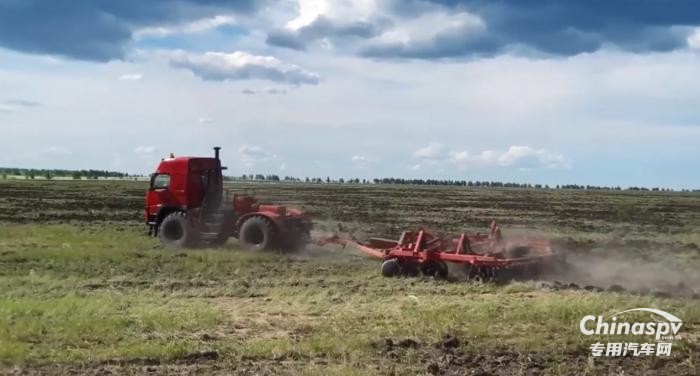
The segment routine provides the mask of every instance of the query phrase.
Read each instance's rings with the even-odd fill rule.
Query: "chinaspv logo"
[[[634,335],[643,337],[646,342],[595,342],[590,347],[592,356],[596,357],[605,356],[671,356],[672,341],[681,339],[679,332],[683,324],[682,320],[670,313],[655,308],[635,308],[616,313],[608,317],[588,315],[582,318],[579,324],[580,331],[586,336],[597,335],[601,336],[608,335]],[[624,319],[629,312],[647,312],[652,314],[649,321],[628,321]]]

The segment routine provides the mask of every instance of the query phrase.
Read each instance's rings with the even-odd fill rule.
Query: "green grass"
[[[101,292],[82,296],[68,295],[58,298],[43,298],[17,297],[0,299],[0,360],[6,364],[22,364],[28,362],[52,362],[93,361],[122,358],[146,357],[173,358],[198,349],[198,344],[190,338],[190,332],[216,327],[222,320],[222,315],[203,301],[175,301],[155,296],[125,295]]]
[[[578,321],[586,314],[610,314],[629,307],[656,307],[669,310],[685,320],[683,333],[696,333],[700,325],[700,307],[696,301],[574,291],[544,292],[533,283],[519,283],[503,286],[444,282],[420,279],[387,279],[379,276],[377,262],[349,254],[350,250],[330,250],[322,257],[315,253],[287,256],[236,251],[234,241],[221,250],[164,251],[142,232],[105,226],[37,225],[7,225],[0,228],[0,363],[38,367],[47,364],[85,364],[116,359],[128,361],[147,358],[176,363],[197,351],[217,351],[221,362],[233,364],[252,360],[259,367],[272,367],[274,373],[322,374],[318,360],[330,365],[326,374],[380,373],[396,366],[408,373],[424,370],[424,359],[444,335],[453,334],[462,340],[461,350],[470,353],[527,352],[548,354],[553,360],[543,367],[560,367],[567,354],[584,354],[594,339],[578,333]],[[401,350],[400,358],[387,368],[375,369],[384,356],[376,344],[387,338],[397,340],[410,338],[420,342],[420,348]],[[692,350],[698,337],[691,337],[674,351],[680,355]],[[292,368],[269,366],[276,358],[297,362]]]

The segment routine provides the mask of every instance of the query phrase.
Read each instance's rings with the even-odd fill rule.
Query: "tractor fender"
[[[173,212],[187,212],[187,211],[186,207],[170,206],[165,206],[161,208],[160,208],[157,213],[155,219],[155,226],[159,226],[163,219]]]

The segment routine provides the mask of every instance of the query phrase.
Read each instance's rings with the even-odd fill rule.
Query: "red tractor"
[[[236,194],[230,199],[224,195],[222,170],[221,162],[219,157],[220,147],[214,147],[215,157],[171,157],[162,160],[157,169],[151,176],[150,185],[146,195],[145,219],[149,227],[149,235],[158,236],[165,246],[171,248],[197,247],[201,245],[218,246],[226,242],[229,237],[237,238],[242,246],[251,249],[293,251],[303,247],[308,240],[312,222],[300,211],[277,205],[260,204],[253,196]]]

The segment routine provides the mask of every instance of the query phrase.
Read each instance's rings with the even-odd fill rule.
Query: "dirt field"
[[[164,251],[155,240],[148,238],[142,219],[144,182],[38,181],[0,181],[0,374],[308,374],[312,375],[353,374],[535,375],[544,374],[698,374],[700,325],[700,194],[338,185],[232,185],[228,188],[254,193],[268,201],[299,207],[315,216],[318,233],[394,237],[403,229],[420,226],[447,231],[485,231],[491,219],[497,220],[508,234],[529,234],[551,238],[577,269],[547,282],[521,282],[501,286],[416,278],[384,279],[378,273],[378,263],[341,248],[314,249],[288,256],[242,252],[232,240],[222,250]],[[653,307],[669,311],[682,319],[681,340],[674,342],[672,357],[590,358],[590,343],[612,339],[581,335],[578,323],[584,315],[607,315],[634,307]],[[614,340],[642,342],[639,337],[613,337]],[[585,291],[584,284],[613,291]]]

